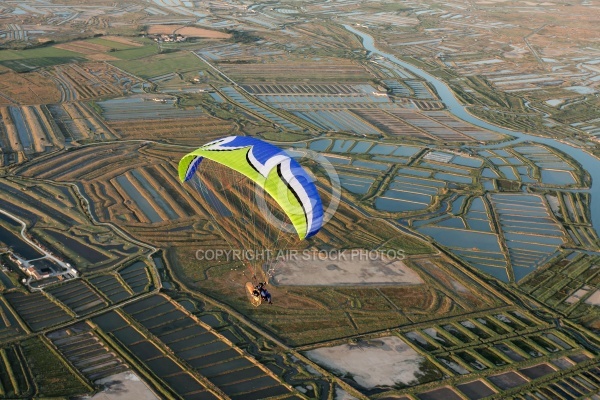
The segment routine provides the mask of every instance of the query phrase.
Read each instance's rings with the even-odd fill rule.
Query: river
[[[398,65],[430,83],[435,89],[448,110],[457,117],[471,124],[496,132],[509,135],[515,138],[511,141],[505,142],[497,146],[505,146],[525,141],[547,145],[567,154],[577,161],[590,174],[592,181],[590,189],[586,191],[591,194],[590,208],[591,222],[596,232],[600,237],[600,160],[584,150],[580,148],[554,139],[535,136],[520,132],[505,129],[482,120],[469,113],[466,108],[458,100],[450,88],[446,84],[427,72],[399,59],[393,55],[379,50],[375,46],[373,37],[348,25],[343,25],[346,29],[360,37],[364,48],[371,53],[381,56]]]

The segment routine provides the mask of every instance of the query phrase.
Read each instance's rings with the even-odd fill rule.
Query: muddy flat
[[[309,286],[361,285],[407,284],[412,285],[425,283],[420,276],[398,259],[388,259],[384,257],[374,260],[356,260],[352,259],[342,260],[322,260],[314,259],[306,260],[301,257],[294,259],[278,261],[272,265],[270,283],[274,285]]]
[[[568,297],[564,302],[568,304],[572,304],[576,303],[589,293],[589,288],[581,288]]]
[[[157,400],[159,399],[139,377],[134,373],[130,371],[126,371],[121,373],[109,376],[100,380],[95,383],[105,388],[94,396],[89,400],[126,400],[130,399],[149,400]]]
[[[368,389],[380,386],[393,386],[398,383],[408,385],[417,383],[420,374],[421,364],[426,360],[400,338],[396,336],[391,336],[382,338],[359,342],[358,344],[347,344],[330,347],[325,347],[308,351],[306,356],[327,368],[337,371],[341,375],[350,374],[359,385]]]
[[[585,303],[590,305],[599,306],[600,306],[600,290],[596,290],[591,296],[586,299]]]

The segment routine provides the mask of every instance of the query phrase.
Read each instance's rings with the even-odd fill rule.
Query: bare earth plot
[[[308,351],[307,356],[314,361],[343,375],[350,374],[357,383],[364,388],[370,389],[380,386],[393,386],[398,384],[407,385],[413,385],[418,383],[422,364],[427,361],[401,339],[394,336],[390,336],[355,345],[346,344],[332,347],[325,347]]]
[[[60,94],[58,89],[51,79],[39,72],[33,72],[26,74],[21,74],[10,71],[0,75],[0,92],[3,94],[0,97],[0,104],[5,105],[16,103],[21,104],[42,104],[60,101]]]
[[[270,282],[275,285],[322,286],[351,285],[418,284],[425,283],[418,274],[409,268],[400,260],[389,259],[384,257],[373,260],[361,260],[351,259],[349,250],[346,260],[333,261],[329,260],[319,260],[312,257],[308,260],[300,258],[293,260],[278,261],[272,268],[274,272]]]
[[[593,305],[596,306],[600,306],[600,290],[596,290],[585,302],[587,304]]]
[[[184,36],[193,37],[211,38],[218,39],[227,39],[232,35],[217,31],[194,27],[189,26],[173,25],[154,25],[148,28],[148,34],[174,34],[176,33]]]
[[[96,383],[104,387],[104,390],[93,396],[90,400],[125,400],[129,399],[150,400],[159,399],[136,374],[130,371],[127,371],[107,377],[97,382]]]

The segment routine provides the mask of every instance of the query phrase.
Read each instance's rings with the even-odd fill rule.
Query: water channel
[[[475,146],[469,145],[470,148],[485,147],[485,148],[502,147],[526,141],[534,143],[538,143],[552,147],[568,155],[578,162],[588,172],[592,179],[591,187],[588,191],[591,195],[590,205],[591,223],[600,237],[600,159],[593,156],[581,148],[550,138],[540,137],[506,129],[486,122],[470,114],[454,95],[452,91],[446,84],[427,72],[420,69],[413,65],[403,61],[391,54],[378,50],[375,46],[373,37],[348,25],[343,25],[346,29],[360,37],[364,48],[371,53],[383,57],[428,82],[432,85],[450,113],[463,120],[476,126],[514,137],[513,140],[490,146]]]

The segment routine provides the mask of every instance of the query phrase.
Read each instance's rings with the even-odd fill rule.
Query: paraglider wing
[[[239,136],[231,136],[211,142],[184,156],[179,163],[179,179],[184,182],[192,178],[204,157],[241,173],[260,186],[272,197],[290,219],[300,239],[304,239],[315,235],[321,228],[323,221],[323,210],[321,200],[316,187],[307,173],[300,164],[282,150],[275,146],[258,139]]]

